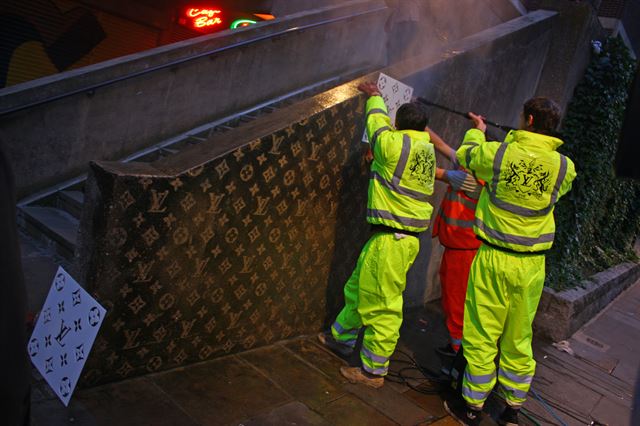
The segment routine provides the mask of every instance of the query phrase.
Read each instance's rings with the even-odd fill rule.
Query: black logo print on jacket
[[[417,179],[424,187],[428,184],[432,178],[434,171],[435,164],[434,157],[430,155],[427,150],[418,150],[413,153],[408,166],[411,179]]]
[[[542,164],[537,164],[535,160],[528,161],[522,160],[515,162],[508,162],[506,171],[503,171],[503,180],[507,188],[512,191],[515,196],[522,199],[529,199],[533,197],[540,200],[545,193],[548,192],[550,183],[550,172],[544,168]]]

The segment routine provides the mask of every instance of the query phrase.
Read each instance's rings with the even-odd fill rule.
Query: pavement
[[[534,356],[538,363],[536,373],[532,387],[567,425],[596,425],[629,426],[634,387],[640,367],[640,279],[615,299],[612,303],[566,341],[556,343],[534,342]],[[543,424],[563,425],[545,409],[543,404],[530,393],[526,408],[547,421]]]
[[[406,313],[398,349],[392,358],[389,375],[383,387],[377,390],[348,383],[339,373],[339,366],[357,363],[357,357],[345,361],[324,348],[314,336],[303,336],[258,349],[176,369],[88,389],[77,389],[68,407],[64,407],[34,368],[32,395],[32,426],[86,425],[245,425],[432,425],[445,426],[458,424],[444,410],[437,384],[423,377],[442,378],[443,360],[433,350],[448,340],[441,310],[437,301],[427,304],[425,309]],[[596,425],[629,426],[633,388],[640,363],[640,279],[568,340],[555,346],[550,342],[534,341],[534,355],[537,361],[537,371],[521,422],[525,425]],[[43,302],[56,267],[35,242],[23,239],[23,256],[31,310],[36,311]],[[504,404],[493,395],[484,409],[490,415],[496,418]],[[496,424],[487,415],[483,424]]]

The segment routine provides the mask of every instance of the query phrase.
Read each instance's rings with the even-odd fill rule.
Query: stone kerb
[[[628,287],[640,277],[640,264],[632,263],[623,263],[597,274],[581,282],[579,287],[559,292],[549,288],[544,289],[534,324],[534,330],[538,335],[553,341],[558,341],[566,339],[590,320]]]
[[[368,178],[360,140],[363,130],[364,97],[343,88],[327,95],[298,106],[296,118],[279,114],[262,123],[264,136],[241,143],[247,133],[235,132],[234,141],[214,140],[175,161],[145,164],[94,163],[88,185],[88,205],[81,230],[81,264],[87,265],[82,274],[86,286],[109,311],[84,375],[85,385],[97,384],[176,367],[251,348],[320,329],[335,312],[336,301],[369,231],[364,219]],[[177,174],[166,173],[174,167],[183,169]],[[228,151],[224,144],[233,142],[237,146]],[[227,151],[216,156],[215,150]]]

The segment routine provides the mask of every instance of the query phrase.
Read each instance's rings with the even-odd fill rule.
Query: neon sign
[[[200,30],[207,30],[222,24],[222,20],[221,15],[222,11],[218,9],[211,9],[189,8],[185,11],[186,18],[190,21],[190,25],[195,29]]]
[[[230,27],[231,29],[235,29],[241,27],[245,27],[255,23],[258,21],[247,19],[240,19],[233,21]]]

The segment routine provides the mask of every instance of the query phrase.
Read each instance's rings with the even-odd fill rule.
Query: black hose
[[[422,97],[416,97],[417,101],[425,105],[435,107],[442,110],[470,119],[469,114],[449,108],[445,106],[432,102]],[[502,125],[492,121],[486,119],[482,119],[486,124],[497,128],[502,130],[508,132],[512,130],[517,130],[514,128],[506,125]]]

